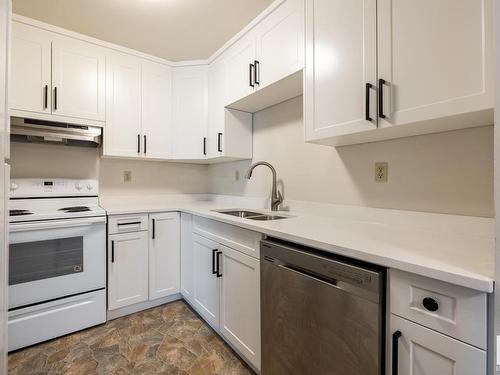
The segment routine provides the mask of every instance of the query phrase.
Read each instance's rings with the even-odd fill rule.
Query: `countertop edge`
[[[178,204],[173,206],[126,209],[120,209],[112,208],[106,211],[109,216],[143,213],[174,212],[182,212],[232,225],[273,237],[315,248],[332,253],[364,261],[382,266],[420,275],[456,285],[487,293],[493,293],[495,282],[492,278],[466,270],[461,274],[457,272],[453,272],[442,268],[407,262],[389,257],[385,257],[358,249],[352,249],[339,246],[332,243],[325,243],[310,238],[306,238],[275,230],[258,226],[240,219],[234,218],[210,211],[198,210]]]

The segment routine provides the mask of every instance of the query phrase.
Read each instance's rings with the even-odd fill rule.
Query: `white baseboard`
[[[154,300],[152,301],[148,301],[140,303],[114,310],[107,310],[107,320],[111,320],[128,315],[144,310],[159,306],[167,303],[182,299],[181,293],[177,293],[172,295]]]

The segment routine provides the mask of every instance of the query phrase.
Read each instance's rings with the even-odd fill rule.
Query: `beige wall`
[[[302,98],[300,97],[255,114],[254,121],[254,161],[267,160],[276,167],[286,199],[324,202],[353,205],[485,216],[493,216],[493,127],[480,128],[337,148],[305,143],[303,139],[302,110]],[[209,171],[210,180],[209,189],[211,193],[253,196],[268,196],[271,182],[269,171],[259,166],[255,171],[251,180],[247,181],[243,177],[250,162],[244,161],[210,166]],[[389,165],[389,183],[374,183],[374,164],[378,161],[387,161]],[[239,181],[235,180],[236,171],[240,176]]]
[[[112,159],[100,159],[99,150],[76,147],[14,143],[11,148],[12,178],[29,177],[93,178],[99,178],[102,195],[123,194],[188,193],[206,193],[208,188],[207,181],[207,167],[203,165],[195,165],[159,162]],[[132,182],[124,183],[122,175],[124,170],[132,171]]]
[[[491,127],[471,129],[362,145],[348,146],[337,149],[303,142],[302,109],[302,98],[297,98],[255,114],[254,120],[254,160],[268,160],[276,166],[286,199],[378,207],[485,216],[493,216],[493,132]],[[99,178],[102,194],[195,193],[212,193],[263,197],[269,195],[271,174],[260,166],[249,182],[242,177],[251,162],[247,161],[220,164],[211,166],[112,159],[100,159],[99,150],[71,147],[25,144],[12,144],[12,177],[48,177]],[[389,161],[389,183],[374,183],[374,165],[376,161]],[[125,169],[132,172],[133,182],[122,183],[122,173]],[[235,180],[236,171],[240,175],[239,181]]]

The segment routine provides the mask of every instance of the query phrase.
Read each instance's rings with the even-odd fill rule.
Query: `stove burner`
[[[26,215],[30,215],[33,213],[28,210],[14,209],[16,210],[9,210],[9,216],[17,216]]]
[[[59,211],[64,211],[68,213],[81,212],[91,211],[91,209],[89,207],[85,206],[73,206],[71,207],[67,207],[59,209]]]

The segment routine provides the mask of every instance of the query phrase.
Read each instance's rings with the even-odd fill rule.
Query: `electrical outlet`
[[[388,182],[388,163],[386,162],[376,162],[375,165],[375,182]]]
[[[235,181],[239,181],[240,177],[240,175],[239,170],[236,170],[235,173]]]
[[[131,171],[123,171],[123,180],[125,183],[133,181],[132,180],[132,175]]]

